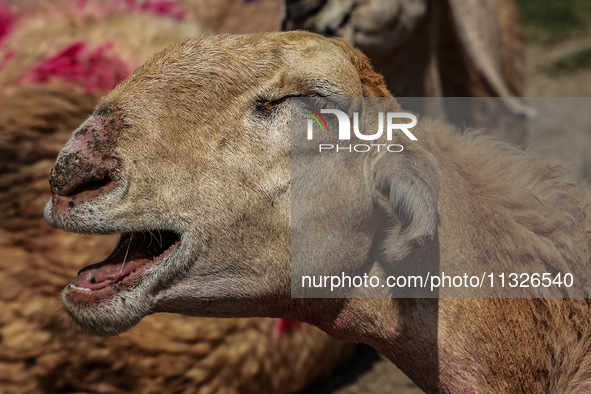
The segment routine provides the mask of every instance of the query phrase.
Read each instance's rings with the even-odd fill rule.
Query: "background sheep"
[[[3,393],[85,391],[110,393],[133,392],[261,392],[296,391],[329,372],[351,353],[352,347],[332,340],[315,328],[273,319],[217,320],[188,318],[176,315],[154,316],[128,334],[115,338],[97,338],[86,335],[67,318],[58,300],[59,291],[83,262],[107,255],[115,240],[109,237],[91,238],[53,230],[44,224],[41,211],[48,194],[47,177],[57,153],[72,132],[92,111],[98,97],[111,88],[152,53],[169,43],[200,34],[203,30],[199,24],[178,22],[187,9],[178,4],[166,9],[143,7],[141,2],[98,2],[58,2],[40,8],[2,9],[3,25],[0,70],[0,268],[0,389]]]
[[[476,2],[465,0],[414,0],[373,0],[367,1],[345,0],[287,0],[283,29],[305,29],[322,34],[336,35],[349,39],[369,56],[375,69],[384,75],[389,89],[398,97],[500,97],[500,100],[478,101],[480,106],[468,109],[464,107],[476,102],[467,102],[460,108],[455,108],[446,101],[440,102],[415,100],[409,109],[434,114],[442,110],[449,120],[462,126],[490,127],[490,132],[518,145],[525,143],[527,136],[524,119],[532,113],[517,97],[524,95],[523,36],[517,7],[512,0],[489,0]]]

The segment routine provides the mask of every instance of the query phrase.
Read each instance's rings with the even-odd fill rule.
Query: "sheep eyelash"
[[[274,112],[277,106],[286,100],[286,98],[282,98],[282,99],[270,101],[268,100],[257,100],[255,103],[255,112],[265,117],[271,116]]]
[[[305,97],[305,95],[297,94],[289,94],[275,99],[263,98],[257,99],[255,102],[255,111],[260,114],[267,117],[273,115],[277,107],[289,99],[293,97]]]
[[[255,101],[255,112],[265,117],[269,117],[273,115],[279,105],[292,98],[301,98],[312,99],[314,102],[313,106],[319,108],[339,108],[342,102],[345,97],[335,96],[329,96],[316,92],[311,92],[304,94],[289,94],[276,99],[270,99],[262,98]],[[304,107],[302,104],[302,110]]]

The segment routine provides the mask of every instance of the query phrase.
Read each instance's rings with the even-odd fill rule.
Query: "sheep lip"
[[[137,232],[123,233],[120,238],[119,243],[109,257],[103,261],[86,267],[79,271],[78,276],[66,289],[66,296],[79,304],[94,303],[112,296],[128,288],[135,287],[144,277],[148,275],[154,266],[175,252],[181,242],[181,237],[177,233],[169,231],[157,231],[155,232]]]

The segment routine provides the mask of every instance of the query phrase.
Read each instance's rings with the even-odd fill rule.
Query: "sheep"
[[[473,108],[467,118],[465,105],[476,101],[464,103],[460,112],[445,100],[437,106],[433,100],[412,102],[415,110],[445,113],[450,121],[460,125],[487,127],[488,131],[518,145],[525,144],[527,136],[524,119],[533,115],[533,111],[516,98],[524,95],[524,52],[523,37],[518,8],[513,0],[483,0],[478,2],[463,0],[340,0],[318,1],[287,0],[282,26],[284,30],[305,29],[318,33],[348,38],[369,56],[375,69],[384,74],[389,89],[398,97],[500,97],[499,100],[479,100],[480,108]]]
[[[76,126],[88,117],[100,96],[112,88],[148,56],[166,45],[202,33],[201,25],[181,23],[169,15],[156,15],[150,10],[130,10],[115,2],[102,2],[98,11],[95,3],[88,3],[80,10],[81,2],[61,2],[44,8],[2,9],[9,24],[0,52],[0,132],[0,345],[0,388],[1,393],[86,391],[109,393],[137,392],[148,393],[179,392],[295,392],[328,374],[352,354],[353,345],[336,342],[314,327],[275,319],[199,319],[170,314],[151,317],[129,333],[117,338],[99,338],[86,335],[67,316],[59,304],[58,293],[78,267],[108,253],[116,241],[112,236],[92,237],[69,234],[49,228],[42,219],[43,204],[49,196],[47,178],[57,154]]]
[[[179,0],[190,11],[188,15],[217,33],[245,33],[275,31],[280,28],[281,20],[282,1],[272,0]]]
[[[304,168],[304,175],[314,180],[306,189],[291,187],[292,126],[300,115],[291,115],[294,97],[305,96],[337,103],[348,97],[391,97],[381,76],[373,71],[366,57],[344,41],[303,32],[242,35],[221,35],[191,40],[169,47],[151,58],[100,101],[92,115],[77,130],[61,152],[49,178],[53,193],[44,210],[49,225],[84,234],[121,233],[120,242],[108,261],[82,269],[77,279],[63,290],[62,301],[70,316],[90,333],[114,335],[135,325],[147,314],[172,311],[195,316],[235,317],[258,316],[280,317],[312,323],[339,340],[368,343],[384,354],[426,392],[589,392],[588,361],[591,338],[588,299],[368,298],[315,299],[291,297],[290,236],[299,235],[318,264],[359,269],[376,256],[371,270],[388,266],[411,267],[428,262],[453,269],[487,270],[495,263],[505,269],[575,270],[578,283],[588,284],[588,266],[591,254],[591,216],[587,185],[564,170],[507,144],[481,135],[461,135],[440,121],[425,121],[412,129],[416,142],[397,135],[392,142],[404,142],[404,153],[373,152],[370,156],[331,154]],[[166,232],[165,247],[152,251],[140,238],[146,229]],[[291,196],[311,197],[308,217],[293,216]],[[123,263],[135,268],[129,278],[117,273],[126,253],[135,257]],[[330,175],[337,168],[348,182],[336,183]],[[571,295],[586,297],[585,289]]]

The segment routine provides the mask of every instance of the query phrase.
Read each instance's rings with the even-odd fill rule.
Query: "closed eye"
[[[275,112],[276,108],[286,101],[292,97],[300,97],[295,95],[287,95],[276,99],[259,99],[255,101],[255,111],[259,114],[266,117],[271,116]]]
[[[348,98],[337,94],[326,94],[315,91],[311,91],[306,93],[298,93],[288,94],[278,98],[260,98],[255,101],[255,112],[260,115],[267,117],[272,116],[273,114],[280,105],[292,98],[303,98],[312,99],[316,108],[337,108]]]

